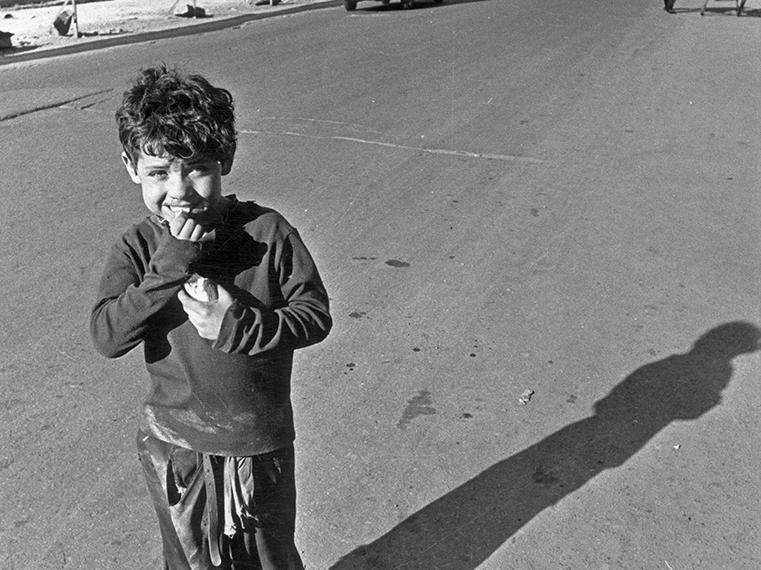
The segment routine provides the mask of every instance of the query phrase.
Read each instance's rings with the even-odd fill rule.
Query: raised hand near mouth
[[[169,222],[169,227],[171,235],[178,239],[195,242],[205,241],[213,239],[212,232],[207,230],[205,226],[199,223],[194,219],[184,214],[179,214]]]

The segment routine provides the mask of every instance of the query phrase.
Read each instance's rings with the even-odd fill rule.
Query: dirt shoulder
[[[64,10],[73,16],[72,5],[61,2],[29,5],[0,6],[0,40],[10,41],[10,47],[0,48],[0,55],[15,55],[28,52],[40,52],[63,47],[74,47],[115,38],[132,37],[141,34],[197,26],[240,17],[282,13],[320,4],[332,3],[331,0],[199,0],[195,2],[196,17],[192,17],[193,2],[185,0],[153,2],[148,3],[143,0],[104,0],[76,3],[76,23],[72,20],[62,33],[53,25],[57,18]]]

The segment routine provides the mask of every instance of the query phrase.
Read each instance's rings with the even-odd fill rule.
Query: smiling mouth
[[[163,208],[166,213],[170,215],[166,216],[173,219],[180,215],[183,215],[187,217],[193,217],[205,213],[206,209],[203,205],[180,205],[164,204]]]

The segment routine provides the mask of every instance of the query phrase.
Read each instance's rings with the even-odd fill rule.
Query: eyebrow
[[[143,167],[146,169],[165,169],[171,166],[171,161],[162,161],[150,162],[143,160]]]
[[[200,157],[192,160],[164,159],[156,157],[150,157],[150,159],[143,159],[142,168],[147,171],[158,170],[166,170],[171,169],[174,164],[179,163],[184,163],[186,167],[193,168],[202,165],[207,165],[216,162],[213,158],[204,158]]]

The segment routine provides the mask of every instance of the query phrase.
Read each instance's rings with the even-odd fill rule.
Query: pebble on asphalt
[[[517,399],[520,404],[522,405],[526,405],[531,399],[534,393],[534,391],[530,389],[525,389]]]

